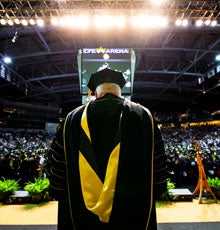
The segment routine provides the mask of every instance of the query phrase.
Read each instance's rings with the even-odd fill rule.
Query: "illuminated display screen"
[[[87,84],[92,74],[105,68],[110,68],[110,69],[122,72],[125,79],[126,83],[122,90],[122,95],[132,95],[133,85],[134,72],[135,62],[135,55],[133,49],[122,48],[124,49],[100,48],[102,47],[94,49],[86,48],[79,51],[78,60],[79,75],[80,85],[80,90],[81,94],[85,95],[88,93],[88,89]]]

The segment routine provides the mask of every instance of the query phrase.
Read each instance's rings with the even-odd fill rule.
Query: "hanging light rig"
[[[15,33],[11,41],[14,43],[15,43],[18,37],[18,32],[16,30]]]

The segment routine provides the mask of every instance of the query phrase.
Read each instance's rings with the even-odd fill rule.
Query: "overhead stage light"
[[[188,26],[189,22],[188,19],[176,19],[175,24],[177,26],[181,26],[185,27]]]
[[[6,56],[7,57],[4,57],[3,61],[5,62],[3,63],[9,64],[13,61],[12,60],[10,57]]]
[[[215,59],[216,61],[220,61],[220,54],[216,55]]]
[[[166,17],[154,15],[152,16],[141,14],[137,15],[135,15],[131,18],[131,22],[132,26],[139,28],[149,28],[156,27],[154,28],[161,27],[166,27],[168,24],[168,19]]]
[[[10,26],[22,25],[23,26],[37,26],[41,27],[46,24],[51,24],[55,26],[70,27],[81,29],[88,28],[88,26],[106,29],[114,27],[115,28],[123,28],[126,26],[132,26],[135,28],[143,28],[141,29],[150,28],[157,28],[166,27],[170,22],[171,26],[174,22],[176,26],[181,26],[185,27],[189,25],[192,26],[208,26],[213,27],[217,26],[220,27],[218,23],[217,18],[205,17],[198,17],[198,21],[195,17],[184,18],[184,16],[176,19],[175,20],[171,14],[170,18],[168,14],[161,14],[155,10],[155,12],[149,11],[137,11],[139,10],[132,11],[128,14],[124,13],[122,14],[111,11],[97,10],[93,13],[87,12],[83,13],[79,13],[71,15],[55,16],[52,15],[50,16],[36,18],[37,15],[33,16],[33,18],[25,17],[20,17],[16,18],[16,16],[9,18],[10,17],[0,18],[0,25],[5,26],[9,25]]]
[[[192,25],[194,25],[198,27],[205,26],[209,26],[213,27],[217,26],[217,21],[216,20],[206,19],[197,19],[199,20],[194,20],[192,21]]]
[[[23,26],[27,26],[28,25],[28,21],[26,19],[22,19],[21,22],[21,23]]]
[[[14,19],[15,24],[18,24],[16,25],[20,24],[20,20],[17,18]]]
[[[30,25],[35,25],[36,23],[34,19],[30,19],[29,22]]]
[[[116,19],[117,17],[109,15],[95,15],[94,19],[94,23],[97,28],[107,29],[108,28],[117,26],[117,21]]]
[[[188,25],[189,21],[188,23],[188,19],[183,19],[182,22],[182,26],[184,26],[184,27]]]
[[[203,25],[203,21],[200,19],[196,21],[195,24],[195,25],[199,27]]]
[[[6,20],[5,19],[1,19],[0,22],[2,25],[6,25]]]
[[[10,19],[7,21],[8,25],[13,26],[14,24],[13,20]]]
[[[217,25],[217,21],[216,20],[212,20],[214,21],[211,21],[211,26],[215,27]]]
[[[203,23],[207,26],[209,26],[211,24],[211,20],[209,19],[208,19]]]
[[[37,22],[36,22],[38,26],[43,27],[45,25],[45,21],[42,19],[41,18],[37,19]]]

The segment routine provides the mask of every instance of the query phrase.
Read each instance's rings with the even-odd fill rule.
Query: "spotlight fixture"
[[[176,19],[175,24],[177,26],[183,26],[184,27],[188,26],[189,22],[188,19],[184,18],[182,19]]]
[[[23,26],[27,26],[28,25],[28,21],[26,19],[22,19],[21,22],[21,23]]]
[[[198,19],[195,23],[196,26],[201,27],[203,25],[203,21],[200,19]]]
[[[16,25],[20,24],[20,21],[17,17],[16,19],[15,17],[14,22]]]
[[[11,41],[14,43],[15,43],[18,37],[17,30],[14,35],[14,36]]]
[[[6,20],[4,19],[0,19],[0,24],[2,25],[6,25]]]
[[[220,61],[220,54],[216,55],[215,59],[216,61]]]
[[[120,15],[107,12],[103,11],[98,11],[94,14],[82,14],[62,16],[52,16],[50,20],[47,20],[43,18],[18,18],[10,19],[12,18],[0,18],[0,26],[13,26],[18,25],[26,27],[27,26],[34,26],[43,27],[51,24],[54,26],[70,27],[79,28],[87,28],[90,24],[100,29],[113,28],[123,28],[128,25],[138,28],[149,28],[156,27],[154,28],[162,27],[162,28],[167,26],[171,23],[175,23],[176,26],[180,27],[195,26],[200,27],[204,26],[209,27],[220,27],[220,25],[217,18],[195,18],[177,18],[173,20],[172,18],[169,19],[168,15],[156,14],[143,13],[143,12],[132,14],[127,16],[124,14]],[[169,0],[162,0],[167,1]]]
[[[3,61],[5,62],[3,63],[9,64],[13,61],[12,60],[10,57],[6,56],[7,57],[4,57]]]

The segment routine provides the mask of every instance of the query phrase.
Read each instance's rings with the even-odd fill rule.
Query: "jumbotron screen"
[[[133,84],[135,64],[135,54],[133,49],[127,48],[105,48],[99,47],[101,48],[84,48],[79,50],[78,59],[79,79],[80,85],[80,91],[82,95],[88,95],[88,89],[87,84],[92,74],[105,68],[109,68],[113,70],[122,72],[125,79],[126,83],[122,90],[122,95],[131,95],[133,90]]]

